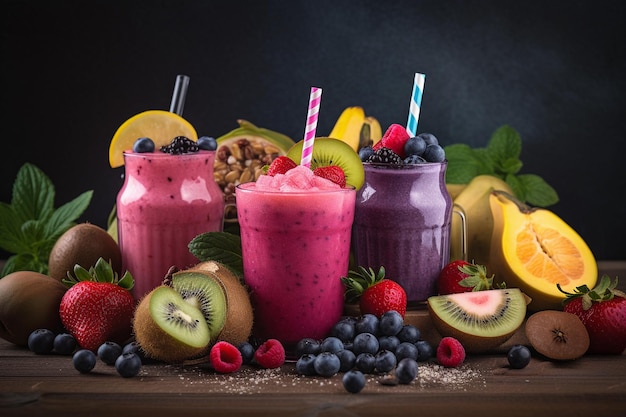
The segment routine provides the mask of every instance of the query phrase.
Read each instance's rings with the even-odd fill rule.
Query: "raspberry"
[[[224,373],[229,373],[237,371],[241,367],[243,360],[241,353],[237,347],[225,341],[220,341],[213,346],[210,351],[210,363],[217,372]]]
[[[457,367],[463,363],[465,359],[465,350],[462,344],[456,339],[452,337],[443,337],[441,340],[437,348],[436,354],[437,360],[442,366],[449,367]]]
[[[410,138],[410,135],[407,133],[406,128],[398,124],[391,124],[385,133],[382,138],[374,147],[375,151],[376,150],[381,147],[385,147],[392,150],[403,159],[406,157],[405,149],[405,145]]]
[[[285,351],[281,342],[275,339],[269,339],[259,346],[255,352],[254,357],[259,366],[266,368],[276,368],[281,366],[285,361]]]

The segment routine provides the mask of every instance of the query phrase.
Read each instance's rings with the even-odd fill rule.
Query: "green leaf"
[[[499,162],[511,159],[519,159],[521,152],[521,139],[519,133],[514,129],[507,125],[504,125],[496,130],[492,135],[487,146],[487,150],[492,159]]]
[[[74,222],[82,215],[89,205],[94,192],[90,190],[83,193],[69,202],[64,204],[52,212],[51,216],[45,225],[45,237],[56,240],[67,230],[74,225]]]
[[[474,177],[480,173],[483,165],[481,161],[474,155],[474,151],[467,145],[463,144],[455,144],[444,147],[448,164],[446,172],[446,182],[457,184],[466,184]]]
[[[13,209],[13,207],[3,202],[0,205],[0,247],[6,251],[15,254],[28,251],[30,247],[29,244],[23,235],[21,225],[22,223]]]
[[[53,184],[47,176],[38,168],[32,164],[26,163],[19,169],[13,188],[11,205],[21,222],[37,219],[46,219],[52,214],[55,193]]]
[[[197,236],[189,243],[188,247],[190,251],[200,262],[209,261],[214,261],[222,263],[236,274],[243,277],[243,263],[240,236],[226,232],[207,232]]]
[[[31,255],[32,254],[24,253],[23,254],[13,255],[9,257],[6,261],[2,270],[2,275],[3,277],[13,272],[20,271],[31,271],[38,272],[43,274],[47,274],[48,270],[47,263],[43,263]]]
[[[522,161],[516,158],[507,158],[497,162],[495,168],[496,172],[500,172],[503,174],[515,174],[520,171],[523,165]]]
[[[524,201],[532,205],[539,207],[547,207],[551,205],[556,204],[559,200],[558,194],[556,192],[547,182],[537,175],[531,174],[517,175],[517,179],[520,186],[524,191]]]

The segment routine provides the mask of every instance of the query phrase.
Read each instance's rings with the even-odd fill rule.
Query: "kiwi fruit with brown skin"
[[[18,271],[7,275],[0,280],[0,337],[12,343],[19,345],[27,345],[28,337],[32,331],[41,328],[49,329],[56,333],[62,331],[63,327],[59,314],[59,306],[67,287],[59,281],[43,274],[31,271]]]
[[[574,360],[583,356],[588,349],[590,341],[588,333],[584,325],[577,315],[568,312],[556,310],[543,310],[533,314],[527,319],[525,327],[525,333],[532,347],[540,354],[550,359],[561,361]]]
[[[90,267],[94,266],[97,260],[101,257],[107,261],[110,261],[114,271],[121,275],[122,265],[120,249],[118,245],[108,232],[99,226],[89,223],[80,223],[72,227],[60,236],[51,250],[48,263],[48,272],[51,277],[60,280],[67,278],[67,273],[73,271],[75,265],[77,264],[88,270]]]
[[[226,341],[236,346],[248,340],[252,332],[254,315],[249,292],[242,280],[223,264],[216,261],[206,261],[198,264],[187,270],[204,273],[220,282],[224,289],[227,303],[226,319],[222,331],[218,337],[218,341]],[[180,271],[173,275],[185,273],[187,271]]]
[[[347,185],[354,186],[357,190],[364,184],[364,169],[361,159],[351,146],[342,140],[324,137],[319,137],[314,140],[311,169],[326,166],[339,166],[343,171],[345,175]],[[287,156],[299,165],[301,161],[303,141],[299,141],[288,150]]]
[[[147,357],[169,363],[180,363],[201,356],[207,352],[211,337],[207,323],[201,310],[195,306],[185,301],[179,293],[169,286],[161,285],[150,292],[139,301],[133,320],[133,332],[136,340]]]

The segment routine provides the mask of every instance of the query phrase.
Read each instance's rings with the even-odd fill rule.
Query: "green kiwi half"
[[[219,335],[223,328],[225,323],[227,311],[227,303],[226,296],[222,287],[217,281],[208,277],[204,274],[185,271],[184,275],[180,273],[172,275],[172,281],[171,286],[179,293],[186,302],[195,306],[201,310],[207,323],[211,337],[214,339]]]
[[[364,181],[364,170],[362,162],[357,154],[350,145],[338,139],[323,137],[319,137],[314,140],[311,169],[326,166],[340,166],[344,172],[346,179],[346,183],[353,186],[358,190],[362,185]],[[299,165],[301,161],[303,141],[299,141],[288,150],[287,156]]]
[[[476,353],[486,352],[499,346],[508,340],[521,326],[525,318],[527,307],[527,297],[517,288],[499,289],[445,295],[433,296],[428,299],[428,308],[435,327],[442,336],[449,336],[457,338],[463,345],[466,351]]]
[[[138,304],[133,320],[133,330],[136,340],[148,357],[171,363],[178,363],[199,356],[207,351],[211,338],[208,326],[200,309],[185,301],[179,293],[169,286],[162,285],[156,288],[146,295]]]

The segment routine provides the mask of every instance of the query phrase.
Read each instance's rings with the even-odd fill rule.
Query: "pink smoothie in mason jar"
[[[202,151],[178,155],[156,151],[148,153],[124,152],[125,170],[125,181],[117,197],[118,239],[122,254],[123,270],[128,270],[134,277],[133,295],[137,300],[160,284],[171,266],[181,269],[194,265],[199,261],[189,252],[188,245],[195,236],[205,232],[222,230],[224,209],[223,196],[213,177],[214,151]]]
[[[304,337],[324,338],[332,326],[342,316],[344,301],[344,288],[340,278],[348,273],[351,231],[354,214],[356,192],[354,188],[343,188],[325,179],[314,176],[309,168],[298,166],[284,175],[262,176],[254,183],[240,184],[236,190],[238,219],[240,225],[245,283],[250,287],[255,314],[254,335],[260,338],[276,338],[287,346],[292,345]]]

